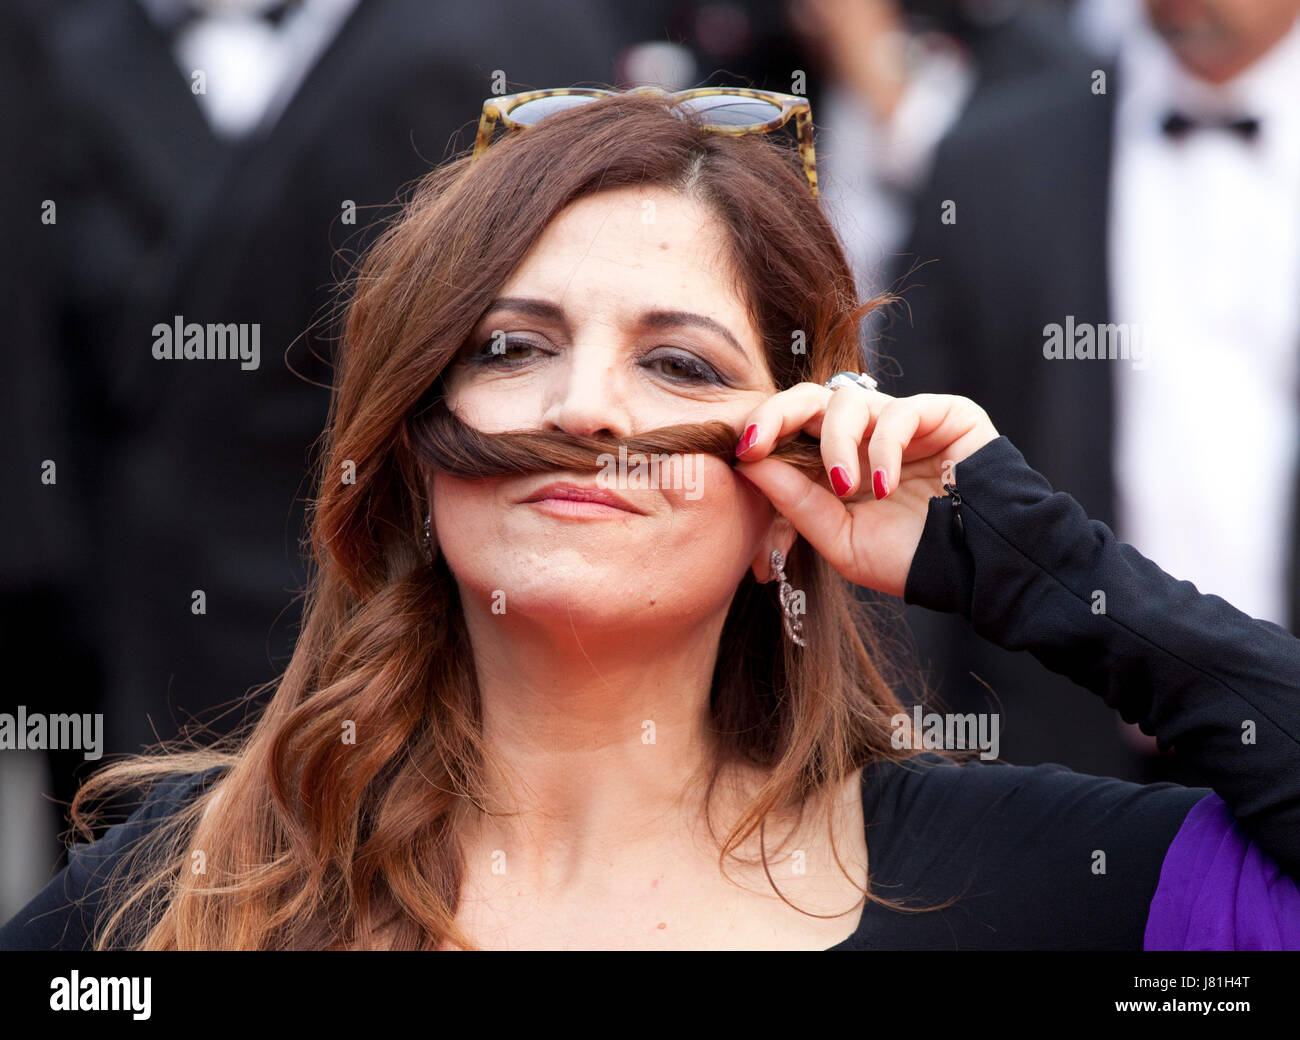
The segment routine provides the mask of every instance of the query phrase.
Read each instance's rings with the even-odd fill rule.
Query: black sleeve
[[[897,911],[878,903],[870,904],[848,949],[929,950],[1143,950],[1150,905],[1158,887],[1167,850],[1191,809],[1210,791],[1164,782],[1145,785],[1076,773],[1054,762],[1031,767],[981,762],[961,765],[928,752],[902,763],[875,762],[864,771],[864,809],[872,891],[879,896],[904,903],[912,912]]]
[[[955,466],[958,506],[951,497],[931,499],[924,533],[908,575],[904,601],[964,615],[978,634],[1009,650],[1027,650],[1046,666],[1092,691],[1167,748],[1190,760],[1234,813],[1245,833],[1292,878],[1300,875],[1300,640],[1276,624],[1251,618],[1218,596],[1201,594],[1192,583],[1173,578],[1086,514],[1070,495],[1054,491],[1005,436],[998,438]]]
[[[120,865],[120,861],[166,817],[178,811],[216,771],[210,770],[203,773],[185,775],[156,784],[140,807],[123,823],[110,828],[96,842],[72,846],[68,865],[0,930],[0,951],[65,950],[83,951],[89,949],[95,926],[103,901],[103,887]]]

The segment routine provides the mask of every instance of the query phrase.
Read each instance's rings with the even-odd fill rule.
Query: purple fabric
[[[1214,793],[1194,805],[1166,853],[1156,893],[1151,903],[1144,939],[1144,950],[1300,950],[1300,887],[1240,829],[1230,808]]]

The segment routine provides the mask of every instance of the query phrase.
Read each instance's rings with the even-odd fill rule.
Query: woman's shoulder
[[[203,792],[227,770],[227,766],[216,766],[197,772],[179,773],[164,777],[152,783],[140,804],[123,823],[111,827],[99,838],[93,842],[73,846],[69,851],[69,869],[74,867],[83,872],[101,872],[102,866],[123,854],[136,842],[178,812]]]
[[[950,912],[906,916],[906,923],[872,915],[882,942],[926,942],[965,947],[1141,949],[1143,929],[1167,853],[1194,806],[1214,795],[1211,790],[1163,782],[1146,785],[1077,773],[1055,762],[1028,767],[976,760],[964,764],[928,751],[903,761],[875,761],[863,770],[864,819],[873,881],[884,892],[930,906],[957,896],[958,902]]]
[[[1025,766],[976,759],[964,762],[935,752],[922,752],[902,760],[876,760],[863,769],[864,803],[868,825],[884,826],[891,820],[929,821],[960,830],[962,821],[980,819],[980,831],[1010,834],[1046,828],[1088,832],[1121,826],[1128,819],[1141,818],[1146,829],[1167,830],[1170,840],[1194,805],[1213,794],[1213,790],[1164,782],[1144,784],[1080,773],[1056,763]]]
[[[924,913],[901,912],[874,902],[867,908],[859,931],[845,949],[1141,949],[1148,910],[1158,885],[1166,853],[1191,809],[1212,791],[1166,783],[1144,785],[1078,773],[1056,763],[1022,766],[976,760],[964,763],[932,751],[899,760],[875,760],[863,768],[863,808],[873,892]]]
[[[215,766],[201,771],[173,774],[152,782],[138,807],[124,821],[108,828],[97,840],[70,846],[67,866],[0,930],[0,950],[65,949],[86,949],[108,884],[119,876],[156,829],[201,794],[228,769],[224,766]]]
[[[172,773],[159,778],[150,783],[145,796],[135,814],[144,819],[155,819],[183,806],[187,802],[205,791],[231,767],[223,764],[198,771]]]
[[[938,754],[924,752],[904,761],[876,761],[863,770],[863,796],[872,883],[878,892],[924,907],[955,898],[956,903],[933,914],[898,914],[873,904],[848,949],[1300,949],[1300,889],[1242,830],[1229,807],[1212,789],[1167,783],[1141,784],[1077,773],[1055,762],[1031,767],[981,762],[962,764]]]

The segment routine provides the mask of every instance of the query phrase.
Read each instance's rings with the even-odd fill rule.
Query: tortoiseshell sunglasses
[[[810,104],[805,97],[740,87],[705,87],[671,93],[656,87],[637,87],[625,92],[657,94],[670,99],[673,108],[681,107],[699,117],[700,125],[708,130],[732,136],[769,132],[780,128],[795,116],[801,161],[813,196],[818,197],[818,188]],[[620,93],[616,91],[593,88],[555,88],[487,98],[484,102],[471,163],[488,148],[497,121],[510,130],[530,127],[558,112]]]

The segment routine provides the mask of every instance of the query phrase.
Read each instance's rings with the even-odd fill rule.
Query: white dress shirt
[[[1139,327],[1149,355],[1145,361],[1080,361],[1115,365],[1117,534],[1170,573],[1224,599],[1251,616],[1289,625],[1288,563],[1293,519],[1290,508],[1300,428],[1300,20],[1290,34],[1245,73],[1217,89],[1186,72],[1145,23],[1126,40],[1120,51],[1109,226],[1110,321]],[[1172,108],[1192,118],[1255,117],[1261,126],[1253,142],[1212,126],[1190,130],[1180,141],[1162,133],[1161,122]]]
[[[263,0],[206,0],[198,5],[203,14],[183,26],[173,38],[173,55],[194,91],[194,72],[202,71],[204,90],[194,95],[215,134],[229,140],[269,131],[359,0],[299,0],[276,25],[260,17],[258,11],[268,4]],[[140,0],[152,14],[154,0]]]

